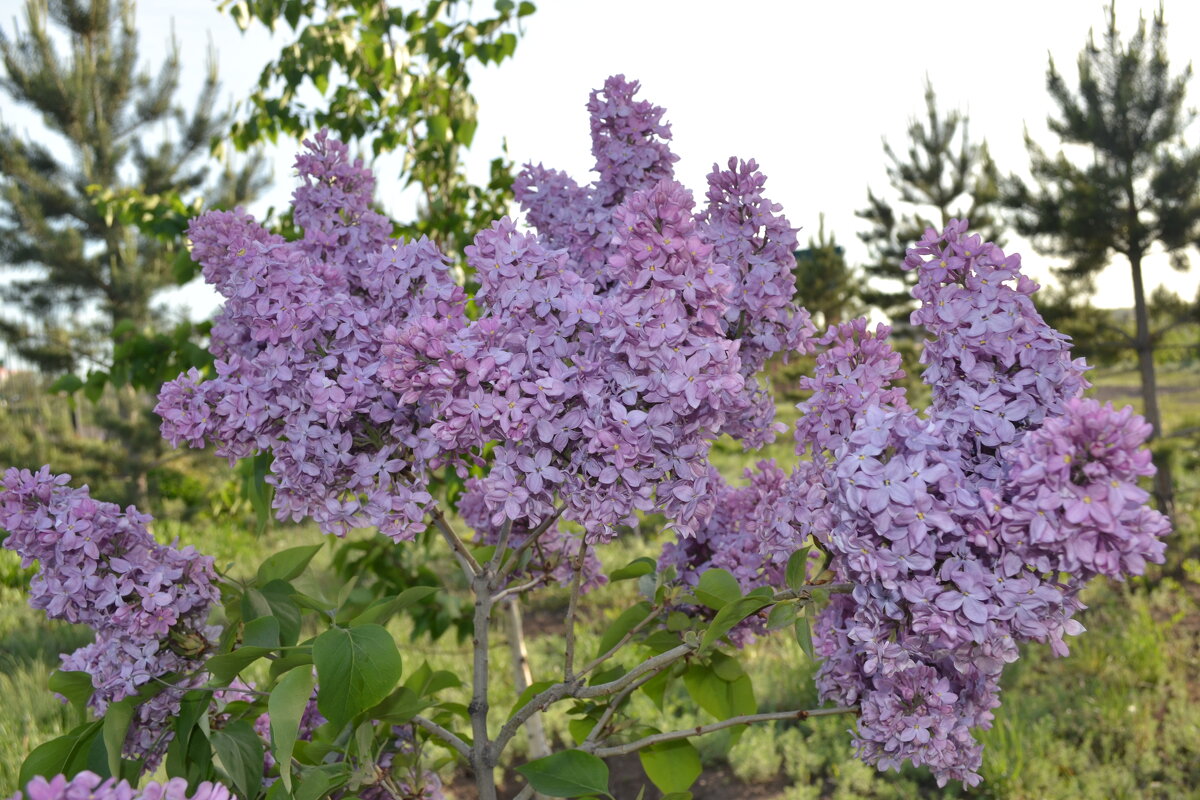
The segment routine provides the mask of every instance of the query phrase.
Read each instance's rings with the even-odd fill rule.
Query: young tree
[[[909,127],[909,144],[906,158],[902,159],[885,140],[883,146],[889,163],[886,170],[893,189],[899,195],[900,207],[895,207],[887,198],[868,189],[868,207],[856,213],[872,227],[858,236],[867,245],[870,261],[863,267],[867,279],[877,285],[862,292],[863,300],[887,314],[900,331],[905,328],[914,305],[910,292],[916,281],[914,272],[901,269],[907,247],[921,238],[929,227],[940,230],[953,218],[965,218],[986,239],[1002,245],[1001,230],[993,211],[997,208],[999,175],[985,142],[974,143],[969,136],[967,115],[956,110],[940,115],[932,83],[925,82],[926,118],[912,118]]]
[[[840,323],[847,317],[858,312],[858,301],[861,291],[857,277],[846,261],[843,247],[837,244],[835,236],[830,232],[827,237],[822,213],[816,238],[809,237],[807,248],[796,251],[796,266],[794,273],[799,295],[804,305],[822,327]]]
[[[191,111],[182,110],[175,101],[182,67],[177,50],[154,72],[139,68],[133,0],[27,0],[24,27],[10,37],[0,32],[0,53],[4,66],[0,87],[10,100],[39,114],[45,129],[36,135],[23,134],[7,125],[0,127],[0,261],[12,275],[1,290],[8,307],[1,330],[18,354],[51,376],[105,363],[116,345],[157,328],[151,303],[157,291],[176,284],[176,262],[183,251],[181,238],[172,243],[144,234],[128,213],[120,213],[116,206],[149,208],[179,205],[184,220],[199,207],[186,206],[181,198],[203,198],[209,205],[232,205],[252,197],[263,185],[255,158],[239,171],[228,169],[214,178],[208,162],[210,139],[228,130],[228,116],[215,111],[219,90],[215,61],[210,57],[206,79]],[[149,426],[146,398],[128,387],[119,393],[113,432],[127,445],[132,497],[144,496],[144,480],[158,437],[138,435]]]
[[[1137,353],[1144,411],[1156,437],[1163,433],[1157,398],[1154,351],[1143,271],[1144,258],[1157,246],[1170,256],[1174,268],[1188,269],[1186,249],[1200,241],[1200,148],[1189,146],[1183,138],[1195,115],[1183,105],[1191,67],[1176,75],[1170,73],[1165,44],[1166,27],[1161,7],[1148,28],[1144,17],[1127,43],[1119,35],[1114,8],[1110,7],[1102,46],[1095,43],[1091,34],[1078,59],[1078,87],[1074,92],[1050,60],[1046,86],[1058,107],[1058,115],[1049,117],[1047,123],[1063,144],[1086,147],[1088,160],[1074,161],[1061,151],[1052,157],[1030,138],[1026,139],[1035,186],[1030,187],[1015,175],[1006,181],[1004,203],[1016,211],[1016,226],[1046,252],[1071,259],[1063,273],[1070,277],[1091,276],[1106,266],[1113,254],[1125,257],[1131,268],[1135,329],[1132,345]],[[1154,489],[1160,508],[1170,514],[1174,503],[1169,462],[1160,458]]]
[[[299,139],[323,129],[376,155],[403,150],[402,185],[420,193],[417,219],[399,221],[396,232],[411,237],[426,235],[450,254],[461,253],[471,242],[471,234],[507,212],[511,200],[512,164],[501,157],[493,160],[487,186],[473,185],[465,176],[462,154],[472,143],[478,123],[476,102],[470,91],[470,64],[499,64],[516,52],[519,22],[536,11],[532,1],[495,0],[493,16],[475,15],[470,3],[457,0],[416,4],[410,10],[378,0],[224,0],[222,4],[244,30],[255,20],[272,29],[286,25],[296,36],[264,69],[241,117],[233,127],[231,140],[239,149],[275,139],[281,134]],[[322,99],[312,104],[297,102],[297,93],[314,89]]]

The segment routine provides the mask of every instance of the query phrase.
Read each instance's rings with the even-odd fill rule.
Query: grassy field
[[[937,797],[1038,798],[1200,798],[1200,561],[1179,557],[1171,569],[1124,585],[1094,584],[1084,597],[1090,608],[1080,618],[1089,631],[1073,642],[1071,658],[1055,660],[1044,647],[1026,647],[1023,658],[1005,672],[1003,697],[994,728],[979,735],[985,746],[982,787],[965,793],[954,785],[940,790],[924,770],[881,774],[855,760],[843,717],[749,729],[735,745],[725,731],[697,741],[707,769],[697,789],[697,799],[794,800]],[[0,797],[13,792],[18,764],[33,747],[81,721],[46,691],[46,677],[61,654],[87,641],[86,632],[45,622],[25,606],[15,559],[5,551],[0,554],[0,696],[14,700],[0,709]],[[233,524],[201,525],[161,524],[155,534],[198,545],[233,575],[250,574],[264,556],[278,547],[321,540],[310,528],[275,528],[263,540]],[[757,642],[746,655],[761,711],[815,705],[811,665],[789,636]],[[564,598],[552,595],[524,610],[535,680],[560,668]],[[1168,431],[1193,424],[1200,415],[1200,372],[1165,373],[1162,396]],[[598,590],[581,622],[580,653],[595,650],[601,632],[630,599],[631,582]],[[434,668],[459,668],[465,652],[450,633],[435,642],[421,636],[403,649],[407,671],[426,659]],[[1196,464],[1181,474],[1180,528],[1171,549],[1194,553],[1198,514]],[[729,442],[719,445],[713,459],[730,480],[754,459],[773,456],[785,465],[794,459],[788,433],[765,453],[747,455]],[[1096,375],[1096,394],[1117,404],[1137,403],[1136,374],[1116,372]],[[668,697],[661,723],[676,728],[710,721],[680,690]],[[639,555],[656,554],[659,542],[635,537],[607,548],[602,555],[609,564],[623,564]],[[635,762],[613,764],[618,800],[635,797]],[[516,698],[502,666],[495,671],[493,708],[507,709]],[[507,664],[507,643],[503,629],[494,638],[494,663]],[[564,738],[566,720],[560,713],[546,720],[552,737]],[[654,721],[661,713],[638,694],[636,712]],[[399,641],[408,638],[404,620],[392,623]],[[329,564],[331,546],[316,561],[318,571]],[[785,423],[795,416],[790,406],[780,406]],[[462,790],[454,796],[465,800],[472,794]]]

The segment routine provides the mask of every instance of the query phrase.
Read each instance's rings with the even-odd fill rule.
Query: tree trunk
[[[1141,265],[1141,253],[1132,253],[1129,257],[1131,264],[1134,288],[1134,306],[1136,326],[1135,342],[1140,374],[1144,416],[1152,428],[1151,442],[1157,439],[1163,434],[1158,402],[1153,343],[1151,338]],[[1154,480],[1154,497],[1160,511],[1171,518],[1174,512],[1173,481],[1168,457],[1160,453],[1154,458],[1157,470]]]
[[[532,675],[529,664],[523,629],[522,617],[517,597],[513,596],[505,601],[509,625],[509,643],[513,666],[515,690],[519,696],[532,682]],[[531,715],[525,725],[529,749],[530,760],[546,757],[551,754],[546,736],[541,712]],[[545,795],[533,793],[534,800],[547,800]]]

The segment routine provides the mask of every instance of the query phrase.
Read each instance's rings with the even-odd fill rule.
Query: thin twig
[[[571,681],[556,683],[534,696],[505,723],[493,742],[492,759],[496,760],[524,722],[535,713],[566,697],[588,699],[616,694],[644,675],[660,671],[699,648],[699,643],[686,643],[653,657],[614,681],[593,686],[584,686],[582,677],[575,677]]]
[[[575,698],[586,699],[611,695],[619,692],[642,676],[648,673],[658,672],[698,649],[700,645],[696,643],[684,643],[651,658],[634,668],[629,672],[611,682],[590,686],[581,686],[570,694]]]
[[[456,555],[469,580],[483,573],[483,568],[466,547],[464,543],[446,520],[440,509],[435,507],[430,513],[435,525],[440,531]]]
[[[632,683],[620,692],[611,700],[600,718],[584,740],[583,744],[593,743],[599,740],[604,730],[623,702],[635,691],[643,685],[654,678],[658,673],[647,674],[641,679]]]
[[[768,721],[785,720],[802,720],[815,717],[859,712],[857,706],[840,706],[828,708],[764,713],[738,716],[708,725],[656,734],[623,744],[606,747],[598,747],[594,745],[580,745],[579,749],[603,758],[631,753],[652,745],[701,735],[739,725]]]
[[[563,672],[563,682],[571,682],[574,668],[575,630],[575,619],[582,582],[583,565],[587,548],[587,543],[584,539],[580,544],[580,548],[575,564],[575,573],[573,579],[565,626],[566,638]]]
[[[537,587],[545,582],[545,576],[542,575],[527,582],[516,586],[509,587],[492,596],[492,603],[497,604],[506,599]]]
[[[597,667],[602,664],[614,655],[633,639],[632,638],[661,613],[663,606],[657,605],[651,609],[648,615],[623,636],[613,647],[587,664],[573,677],[578,678],[584,677]]]
[[[429,719],[419,715],[413,717],[412,722],[438,738],[451,747],[470,762],[471,752],[469,745],[452,732]]]
[[[532,784],[527,784],[514,798],[513,800],[530,800],[534,795],[534,788]]]
[[[489,575],[495,575],[506,551],[511,533],[513,521],[510,519],[505,519],[500,532],[497,544],[492,556],[487,565],[486,570]]]
[[[536,543],[539,537],[553,525],[565,510],[565,506],[558,506],[554,512],[528,533],[520,545],[512,551],[511,557],[507,559],[495,573],[496,588],[502,581],[519,563],[525,552]]]

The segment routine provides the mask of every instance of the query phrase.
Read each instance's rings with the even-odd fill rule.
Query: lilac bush
[[[30,605],[45,610],[48,617],[91,627],[97,634],[92,643],[62,657],[62,670],[89,674],[93,689],[88,706],[102,716],[110,705],[149,690],[150,697],[138,705],[122,750],[130,758],[142,758],[150,770],[159,762],[170,740],[170,722],[188,688],[204,684],[204,652],[214,645],[220,629],[208,624],[211,607],[220,599],[211,557],[199,555],[191,546],[182,548],[158,544],[144,526],[152,519],[131,506],[122,512],[117,505],[92,499],[87,488],[69,488],[70,475],[54,475],[45,467],[35,473],[10,467],[0,484],[0,526],[9,531],[3,546],[21,555],[23,567],[37,563],[38,569],[30,583]]]
[[[1168,525],[1138,483],[1153,473],[1142,418],[1083,398],[1086,367],[1038,313],[1019,261],[952,221],[911,248],[903,265],[918,272],[912,323],[929,333],[921,360],[932,401],[923,411],[910,406],[887,328],[856,319],[816,333],[794,286],[796,236],[753,159],[714,164],[703,205],[675,179],[664,110],[636,97],[640,86],[617,75],[589,98],[595,179],[584,186],[559,171],[527,164],[514,184],[525,222],[505,217],[477,235],[464,254],[477,288],[471,297],[432,242],[396,240],[370,204],[375,181],[344,145],[318,133],[298,159],[294,216],[303,236],[287,242],[242,211],[206,213],[191,223],[192,255],[227,301],[212,329],[213,374],[191,371],[163,387],[157,408],[165,438],[235,460],[265,453],[278,517],[313,520],[330,535],[370,526],[402,547],[433,527],[451,548],[471,594],[469,702],[454,694],[459,677],[405,664],[384,621],[436,590],[421,586],[366,600],[367,579],[330,597],[307,595],[294,583],[316,550],[291,547],[265,562],[251,580],[217,582],[209,559],[152,542],[140,513],[99,504],[49,472],[8,471],[0,498],[7,545],[41,566],[32,602],[54,617],[93,625],[98,641],[63,660],[92,677],[94,712],[136,695],[139,703],[122,751],[151,767],[163,757],[170,775],[229,778],[245,796],[291,796],[293,781],[321,787],[313,796],[440,797],[440,781],[421,763],[428,745],[471,768],[481,800],[497,798],[494,771],[513,738],[555,703],[570,703],[572,747],[535,758],[517,769],[528,782],[518,797],[562,789],[565,775],[581,796],[607,795],[606,757],[642,751],[648,774],[664,792],[684,792],[696,775],[650,767],[664,756],[678,767],[690,736],[757,722],[853,713],[856,751],[881,769],[927,765],[939,783],[978,784],[982,750],[971,733],[992,723],[1002,669],[1031,641],[1065,656],[1086,580],[1139,574],[1161,559]],[[496,607],[543,588],[568,592],[562,679],[534,681],[503,721],[489,708],[489,633]],[[824,708],[760,712],[735,651],[785,625],[821,659],[816,681]],[[765,459],[730,486],[707,458],[718,436],[755,450],[783,433],[762,368],[793,353],[815,358],[793,434],[798,462],[789,470]],[[588,589],[637,578],[640,599],[604,631],[596,654],[576,652],[576,610]],[[677,731],[623,719],[631,692],[661,693],[676,679],[716,722]],[[596,550],[651,517],[674,534],[659,556],[606,571]],[[260,658],[271,662],[261,690],[237,676]],[[519,627],[509,631],[520,684],[527,682]],[[208,623],[219,602],[228,636]]]

